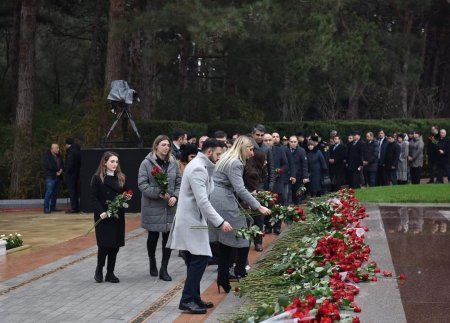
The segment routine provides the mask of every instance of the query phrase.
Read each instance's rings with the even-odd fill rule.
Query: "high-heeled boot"
[[[172,281],[172,279],[170,275],[168,274],[167,269],[169,259],[163,259],[161,263],[161,267],[159,273],[159,277],[161,280],[168,281]]]

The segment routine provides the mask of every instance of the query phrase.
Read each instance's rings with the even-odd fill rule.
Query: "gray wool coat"
[[[248,191],[245,187],[243,179],[244,165],[239,159],[233,161],[222,170],[216,170],[213,175],[214,184],[215,188],[212,192],[210,197],[212,205],[223,218],[226,221],[230,223],[233,229],[237,229],[247,227],[246,217],[241,212],[237,197],[242,200],[254,210],[258,209],[261,205]],[[249,241],[241,238],[237,239],[233,231],[227,233],[217,230],[210,230],[210,238],[211,242],[217,241],[227,246],[240,248],[245,247],[249,247]]]
[[[138,189],[142,192],[141,209],[141,226],[149,231],[160,232],[168,232],[171,228],[177,204],[173,207],[169,207],[167,201],[161,198],[160,197],[161,191],[151,173],[154,166],[159,167],[156,162],[156,158],[153,153],[149,153],[140,165],[138,176]],[[169,183],[169,189],[168,193],[178,199],[181,182],[181,176],[177,161],[171,156],[169,160],[169,165],[167,171]]]
[[[403,181],[407,181],[408,179],[408,161],[409,147],[409,143],[405,141],[398,145],[402,148],[401,149],[400,155],[397,167],[397,180]]]
[[[218,228],[224,221],[223,219],[212,206],[209,200],[210,193],[215,186],[211,177],[214,169],[214,165],[203,153],[199,152],[195,158],[187,164],[183,174],[177,210],[168,241],[166,246],[171,249],[186,250],[195,255],[213,256],[212,255],[209,243],[208,222],[212,229],[210,230],[219,230]],[[197,229],[191,227],[203,227]]]
[[[412,167],[422,167],[423,165],[423,157],[424,143],[421,137],[416,140],[412,139],[414,140],[409,141],[409,156],[413,158],[410,162],[409,166]]]

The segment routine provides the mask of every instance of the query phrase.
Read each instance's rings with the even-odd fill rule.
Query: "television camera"
[[[113,143],[107,140],[120,120],[122,121],[122,128],[123,142],[128,142],[128,121],[129,121],[138,139],[138,147],[143,147],[143,141],[140,135],[130,112],[130,106],[136,102],[140,102],[138,94],[135,90],[130,88],[127,82],[123,80],[115,80],[111,82],[111,89],[107,97],[107,100],[112,112],[116,114],[116,118],[104,139],[103,138],[103,143]]]

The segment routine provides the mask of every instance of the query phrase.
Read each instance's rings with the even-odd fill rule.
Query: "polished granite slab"
[[[450,213],[450,207],[412,207],[406,206],[381,206],[380,211],[394,266],[396,273],[404,273],[407,281],[399,284],[400,293],[403,306],[408,323],[423,322],[450,322],[450,227],[449,223]]]

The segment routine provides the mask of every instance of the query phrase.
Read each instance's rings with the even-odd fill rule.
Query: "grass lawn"
[[[450,203],[450,184],[423,184],[419,185],[407,185],[387,186],[368,188],[356,190],[356,196],[361,202],[384,203]]]

